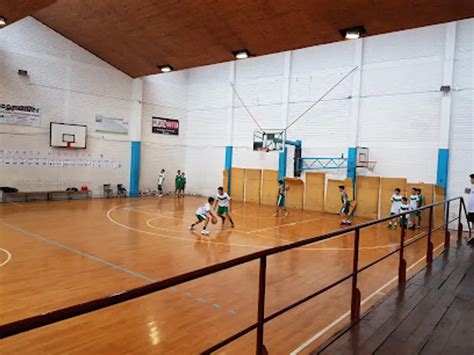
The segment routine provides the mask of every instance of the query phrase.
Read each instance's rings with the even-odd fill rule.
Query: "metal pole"
[[[463,230],[463,226],[461,222],[462,208],[462,201],[460,201],[459,204],[458,224],[458,241],[460,241],[462,240]]]
[[[445,238],[444,247],[445,249],[449,249],[450,245],[449,221],[450,203],[448,200],[446,208],[445,221]]]
[[[433,207],[429,207],[429,224],[428,228],[429,228],[428,232],[427,245],[427,249],[426,262],[428,263],[432,263],[433,259],[433,246],[432,239],[433,219]]]
[[[259,282],[258,312],[257,322],[258,324],[257,331],[256,354],[259,355],[263,355],[267,353],[266,349],[264,345],[264,328],[265,306],[265,302],[266,280],[266,271],[267,261],[266,256],[260,257]]]
[[[360,291],[357,287],[358,265],[359,253],[359,249],[360,229],[356,229],[355,232],[354,244],[353,263],[352,291],[351,302],[351,321],[354,322],[359,320],[360,316],[360,307],[361,295]]]
[[[406,233],[406,223],[402,223],[401,226],[400,248],[399,259],[399,273],[398,282],[399,288],[404,288],[406,281],[406,272],[407,264],[405,259],[404,258],[404,245]]]

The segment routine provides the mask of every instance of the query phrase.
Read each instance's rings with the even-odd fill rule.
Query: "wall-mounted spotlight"
[[[232,53],[236,59],[246,59],[252,56],[250,52],[246,49],[241,49],[243,50],[232,51]]]
[[[361,37],[362,35],[366,34],[366,30],[364,26],[360,25],[361,26],[356,26],[339,30],[340,33],[343,38],[348,39],[357,39]]]
[[[158,68],[159,68],[161,72],[165,73],[173,71],[175,69],[170,65],[164,65],[162,66],[158,66]]]
[[[7,21],[5,17],[1,16],[0,17],[0,27],[2,27],[6,25]]]

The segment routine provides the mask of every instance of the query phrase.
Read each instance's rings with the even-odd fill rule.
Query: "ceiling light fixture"
[[[6,24],[6,18],[2,16],[0,16],[0,26],[5,26]]]
[[[251,56],[250,52],[246,49],[241,49],[243,50],[232,51],[232,53],[236,59],[246,59],[250,57]]]
[[[170,72],[174,69],[173,68],[171,65],[165,65],[161,66],[158,66],[158,68],[159,68],[161,72],[165,73]]]
[[[356,26],[339,30],[340,33],[343,38],[350,40],[355,39],[359,39],[362,35],[366,33],[366,29],[362,25],[360,26]]]

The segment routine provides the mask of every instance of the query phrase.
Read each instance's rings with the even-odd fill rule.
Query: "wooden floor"
[[[422,271],[409,281],[404,292],[393,291],[387,298],[371,310],[359,323],[315,351],[314,354],[441,354],[474,355],[474,250],[470,247],[459,244],[457,248],[451,249],[449,253],[435,260],[431,267]]]
[[[305,211],[292,211],[287,218],[272,218],[273,207],[238,203],[234,204],[235,229],[214,225],[210,227],[211,237],[201,238],[200,229],[192,234],[187,228],[203,198],[189,197],[180,200],[166,197],[155,198],[43,202],[0,205],[0,320],[1,324],[115,293],[263,249],[339,229],[337,216]],[[186,354],[197,353],[256,321],[258,273],[257,263],[251,263],[126,303],[6,339],[1,342],[2,354],[107,353],[159,353]],[[347,235],[270,257],[268,261],[266,313],[273,312],[342,277],[351,272],[353,234]],[[265,328],[265,343],[271,354],[308,353],[347,323],[350,302],[349,281],[269,323]],[[359,275],[364,311],[379,300],[396,284],[398,256],[394,255]],[[361,231],[360,267],[398,246],[399,233],[380,226]],[[407,248],[406,257],[411,275],[423,267],[426,241],[422,240]],[[226,354],[253,354],[254,332],[224,349]],[[434,235],[435,255],[442,251],[442,235],[438,233]],[[407,235],[409,239],[423,231],[418,230]]]

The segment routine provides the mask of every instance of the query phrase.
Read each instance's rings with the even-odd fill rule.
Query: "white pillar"
[[[353,74],[353,81],[351,97],[351,106],[350,131],[348,146],[351,147],[356,147],[358,142],[358,129],[359,123],[360,105],[361,83],[362,68],[363,56],[363,49],[364,39],[359,39],[354,41],[354,58],[353,65],[359,67]]]
[[[227,124],[228,132],[228,138],[229,146],[233,146],[234,142],[234,114],[235,96],[233,86],[235,87],[236,65],[236,61],[230,61],[229,64],[229,87],[228,110],[227,114],[228,116],[228,126]]]
[[[445,46],[443,66],[443,77],[442,86],[450,86],[452,91],[453,79],[456,36],[456,30],[457,22],[452,22],[447,24],[446,25],[446,31]],[[450,125],[451,117],[451,107],[452,97],[451,92],[447,93],[442,93],[441,104],[439,148],[448,148],[449,146]]]
[[[141,131],[142,109],[143,80],[140,78],[133,80],[132,97],[132,103],[131,114],[129,118],[129,137],[130,141],[141,141]]]

